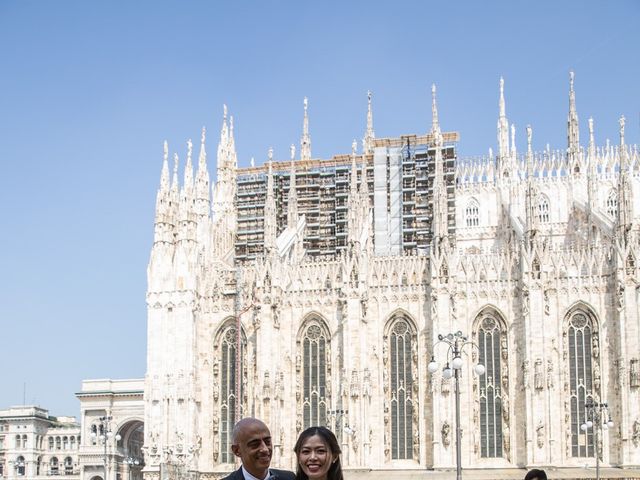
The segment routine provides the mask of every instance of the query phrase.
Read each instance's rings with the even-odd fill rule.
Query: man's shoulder
[[[270,469],[271,472],[274,477],[279,480],[291,480],[295,479],[295,473],[291,471],[286,470],[274,469]]]
[[[241,468],[234,471],[227,476],[221,479],[224,480],[244,480]]]

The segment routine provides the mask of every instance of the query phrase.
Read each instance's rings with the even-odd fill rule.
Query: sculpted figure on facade
[[[640,361],[637,357],[630,360],[630,382],[629,384],[631,388],[636,388],[640,387]]]
[[[633,443],[636,448],[640,446],[640,419],[636,419],[633,423],[632,429],[632,433],[631,437]]]
[[[450,435],[451,428],[448,422],[446,421],[442,424],[441,431],[441,437],[442,443],[445,448],[449,447],[451,442]]]
[[[537,445],[539,449],[542,449],[544,445],[545,431],[544,424],[540,420],[536,428],[536,435]]]
[[[536,390],[540,390],[544,389],[544,377],[542,363],[542,359],[537,358],[534,365],[534,386]]]

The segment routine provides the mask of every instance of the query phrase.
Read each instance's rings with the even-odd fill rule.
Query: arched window
[[[55,439],[56,443],[56,449],[59,450],[61,449],[61,437],[57,436]]]
[[[319,425],[327,425],[327,392],[326,385],[330,380],[327,367],[327,359],[329,355],[329,334],[324,324],[315,319],[305,324],[300,344],[302,351],[302,383],[303,389],[302,396],[303,428]]]
[[[493,312],[489,311],[480,315],[477,321],[477,343],[479,350],[479,363],[485,366],[485,374],[478,377],[479,389],[479,405],[480,453],[482,458],[490,458],[503,457],[503,394],[508,387],[502,383],[508,381],[508,377],[505,364],[503,373],[503,368],[501,355],[506,355],[506,333]],[[501,352],[503,344],[505,352]]]
[[[218,367],[214,372],[214,376],[220,373],[220,444],[221,463],[231,463],[235,460],[231,450],[231,435],[234,424],[243,417],[242,406],[242,397],[245,392],[240,391],[241,399],[237,398],[237,387],[242,388],[242,365],[246,365],[246,338],[242,332],[240,359],[241,370],[237,371],[238,347],[236,320],[231,320],[222,328],[217,345],[220,351]],[[240,411],[240,416],[236,419],[236,405],[239,401]],[[240,376],[240,384],[236,383]]]
[[[68,438],[69,437],[65,436],[63,438],[63,449],[66,450],[68,449]]]
[[[39,476],[41,471],[42,460],[42,456],[40,456],[37,458],[36,467],[36,475]]]
[[[59,463],[57,457],[52,457],[49,462],[50,470],[50,475],[58,475],[59,473]]]
[[[16,449],[20,449],[21,447],[21,435],[16,435],[15,438],[15,447]]]
[[[66,457],[64,461],[64,471],[65,475],[69,475],[73,474],[73,462],[71,457]]]
[[[54,446],[54,438],[52,437],[48,437],[48,448],[49,450],[53,450]]]
[[[416,337],[413,327],[407,318],[402,315],[398,315],[391,321],[388,334],[384,340],[386,344],[385,349],[389,358],[385,359],[387,368],[385,382],[388,386],[390,410],[390,425],[389,440],[391,444],[391,459],[410,459],[414,458],[413,440],[414,436],[414,421],[418,411],[414,404],[414,380],[417,376],[417,356],[413,356],[413,350],[417,348]]]
[[[75,448],[75,436],[71,436],[70,439],[70,447],[73,451]]]
[[[476,199],[472,198],[467,204],[465,211],[465,221],[467,227],[475,227],[479,226],[479,205]]]
[[[538,197],[537,208],[537,218],[539,223],[549,223],[550,219],[549,205],[549,201],[546,195],[542,194]]]
[[[608,216],[614,219],[617,217],[618,207],[618,203],[617,194],[615,190],[611,189],[608,194],[605,205],[606,211]]]
[[[25,433],[22,437],[22,448],[27,448],[27,436]]]
[[[594,327],[592,319],[585,311],[578,309],[570,313],[565,334],[568,351],[569,366],[568,370],[569,378],[571,433],[571,451],[573,457],[592,457],[594,453],[593,429],[581,430],[580,426],[588,420],[585,409],[586,399],[593,399],[594,391],[593,364],[593,346],[597,344],[597,335],[594,335]]]
[[[26,465],[25,460],[23,456],[18,456],[15,463],[16,473],[19,476],[24,476],[26,472]]]

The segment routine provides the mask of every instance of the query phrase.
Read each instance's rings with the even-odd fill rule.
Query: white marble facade
[[[290,468],[294,465],[292,449],[299,430],[313,423],[325,423],[338,431],[346,468],[400,469],[453,468],[456,462],[453,382],[426,370],[438,334],[461,331],[482,348],[469,350],[461,375],[463,467],[580,466],[595,462],[592,438],[580,431],[585,397],[608,403],[615,427],[603,435],[602,463],[623,466],[640,465],[640,366],[639,274],[640,158],[637,147],[625,144],[623,118],[620,123],[620,139],[597,148],[593,120],[589,120],[588,141],[580,143],[572,74],[566,150],[531,152],[532,129],[527,128],[527,151],[517,154],[513,128],[507,120],[502,80],[500,87],[497,154],[474,160],[457,155],[455,193],[455,235],[447,224],[447,194],[439,152],[442,142],[434,96],[433,125],[428,135],[436,151],[431,245],[425,254],[375,256],[372,204],[355,182],[350,186],[348,246],[340,255],[320,258],[304,254],[304,223],[292,222],[281,232],[275,231],[275,203],[267,191],[264,212],[264,256],[234,266],[236,180],[238,172],[232,126],[225,118],[217,154],[217,181],[211,193],[204,135],[195,176],[190,145],[182,183],[178,179],[177,164],[170,179],[167,146],[157,200],[154,243],[148,269],[148,360],[144,402],[145,478],[159,478],[161,465],[176,465],[206,475],[233,469],[227,438],[237,414],[259,416],[269,424],[274,438],[274,465]],[[366,135],[362,162],[384,148],[385,140]],[[471,375],[471,364],[480,360],[488,366],[485,377]],[[306,101],[303,152],[311,156]],[[239,383],[241,408],[235,406]],[[235,357],[241,342],[241,362]]]

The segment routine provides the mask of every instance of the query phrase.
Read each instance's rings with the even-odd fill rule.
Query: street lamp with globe
[[[459,383],[460,373],[464,363],[462,356],[463,350],[468,344],[477,348],[476,344],[469,340],[463,335],[461,331],[444,335],[438,335],[438,340],[433,346],[433,355],[427,367],[429,373],[434,374],[438,371],[439,367],[435,357],[435,350],[437,345],[441,343],[447,344],[448,348],[446,358],[447,361],[442,371],[443,378],[448,379],[455,377],[455,391],[456,423],[456,480],[462,480],[461,455],[461,438],[460,415],[460,394]],[[474,373],[479,376],[484,375],[485,371],[484,365],[477,363],[473,369]]]
[[[105,477],[105,480],[109,480],[109,473],[108,468],[109,464],[108,460],[107,445],[111,439],[115,439],[115,443],[121,441],[121,435],[113,432],[111,429],[111,424],[112,416],[102,416],[98,418],[100,423],[92,425],[91,432],[90,434],[92,438],[100,440],[103,446],[103,461]]]

